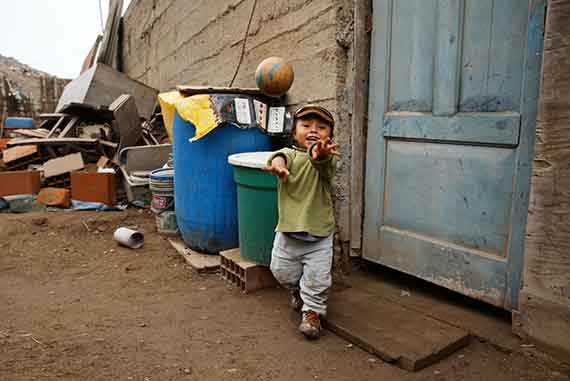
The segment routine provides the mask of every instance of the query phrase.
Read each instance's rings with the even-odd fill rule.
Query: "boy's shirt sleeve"
[[[275,157],[280,156],[284,157],[286,161],[287,168],[291,168],[290,167],[292,161],[292,157],[291,150],[290,148],[283,148],[283,149],[273,152],[271,156],[269,158],[267,162],[267,166],[270,166],[272,161]]]
[[[317,143],[313,143],[309,148],[308,152],[310,161],[313,166],[321,175],[325,179],[331,182],[335,174],[337,160],[336,156],[332,155],[328,155],[327,157],[320,159],[316,160],[312,158],[312,151]]]

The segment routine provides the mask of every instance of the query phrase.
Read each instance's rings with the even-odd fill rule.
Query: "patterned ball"
[[[258,66],[255,75],[256,83],[261,92],[270,96],[277,97],[286,93],[292,85],[294,78],[294,74],[292,66],[286,62],[283,58],[277,57],[271,57],[262,61]]]

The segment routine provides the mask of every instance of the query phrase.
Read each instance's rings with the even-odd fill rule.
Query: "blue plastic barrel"
[[[35,123],[33,118],[25,117],[7,117],[4,122],[4,127],[8,129],[35,129],[36,127]]]
[[[191,249],[206,253],[217,253],[224,250],[239,247],[237,204],[236,188],[233,178],[233,167],[226,161],[229,155],[236,153],[271,150],[271,138],[257,128],[242,129],[232,124],[226,124],[218,127],[202,138],[194,142],[189,141],[195,134],[194,125],[184,120],[176,113],[173,126],[174,134],[173,153],[175,170],[174,179],[175,201],[177,222],[182,238]]]

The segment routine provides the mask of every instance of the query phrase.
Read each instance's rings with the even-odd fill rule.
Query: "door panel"
[[[387,150],[387,158],[386,185],[384,203],[384,225],[424,235],[434,239],[479,250],[498,257],[506,257],[509,230],[510,206],[512,199],[513,178],[516,157],[514,149],[474,146],[461,146],[389,140]]]
[[[465,2],[465,16],[461,72],[461,92],[459,104],[459,111],[520,111],[520,99],[522,87],[523,71],[523,65],[525,53],[525,44],[528,26],[528,1],[524,0],[473,0]]]
[[[363,255],[366,259],[389,266],[505,308],[516,306],[522,268],[522,244],[528,196],[538,87],[544,2],[536,0],[374,0],[374,25],[370,81],[370,118],[368,136]]]
[[[394,16],[392,20],[393,36],[404,36],[408,38],[399,38],[393,46],[393,54],[390,66],[391,71],[390,82],[390,100],[391,110],[413,111],[431,111],[433,99],[433,73],[434,69],[433,54],[435,43],[433,36],[435,32],[435,0],[408,0],[404,1],[395,1],[394,6]]]

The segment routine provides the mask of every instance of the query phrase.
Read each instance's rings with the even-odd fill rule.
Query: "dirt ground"
[[[215,275],[195,275],[164,238],[155,232],[153,218],[145,211],[129,210],[125,212],[65,212],[17,215],[0,215],[0,380],[337,380],[569,380],[568,368],[531,349],[509,352],[474,339],[468,347],[437,364],[416,373],[410,373],[383,362],[329,332],[316,342],[307,342],[296,331],[297,317],[289,310],[285,293],[278,289],[264,290],[247,296]],[[115,227],[135,225],[145,233],[145,246],[138,250],[118,247],[111,237]]]

